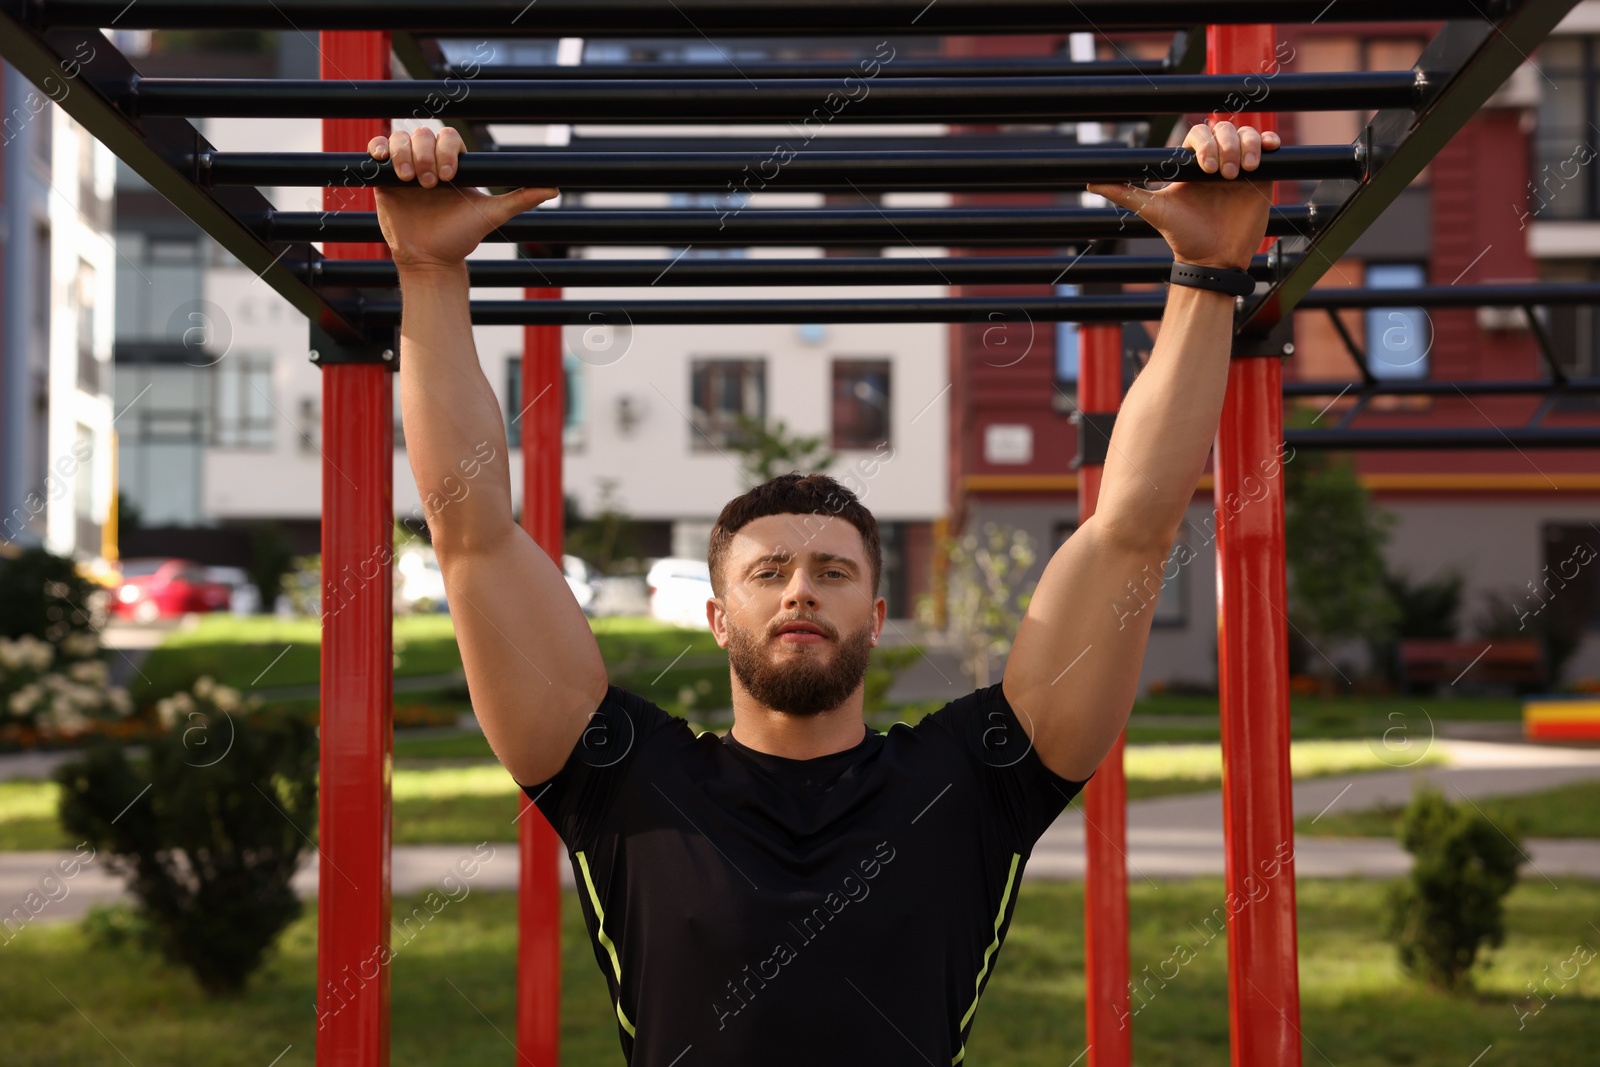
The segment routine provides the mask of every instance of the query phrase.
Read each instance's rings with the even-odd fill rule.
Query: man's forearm
[[[401,271],[402,310],[400,387],[407,452],[435,546],[461,549],[504,535],[512,526],[508,449],[498,401],[479,364],[470,322],[468,273],[464,262],[457,267]]]
[[[1111,536],[1135,546],[1170,546],[1197,484],[1218,427],[1226,387],[1234,319],[1233,297],[1185,286],[1172,286],[1154,351],[1127,394],[1117,416],[1103,472],[1095,519]]]

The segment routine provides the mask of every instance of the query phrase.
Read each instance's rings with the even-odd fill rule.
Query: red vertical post
[[[318,920],[317,1061],[329,1067],[386,1067],[389,1061],[389,974],[392,706],[393,383],[389,364],[335,363],[323,367],[322,563],[323,630],[320,655],[321,743]],[[323,32],[320,40],[322,79],[382,79],[390,77],[390,37],[380,32]],[[372,135],[389,133],[388,120],[323,119],[323,152],[363,151]],[[324,209],[374,211],[375,201],[371,188],[349,186],[324,190]],[[387,258],[386,243],[327,244],[329,258]]]
[[[517,1017],[518,1063],[552,1067],[558,1062],[559,1046],[561,896],[558,879],[561,848],[559,838],[542,814],[524,796],[519,825],[520,870]],[[525,326],[519,405],[523,479],[522,526],[559,567],[563,550],[562,432],[565,412],[562,335],[560,326]],[[560,299],[561,289],[526,288],[526,299]]]
[[[1214,493],[1217,518],[1218,636],[1229,963],[1229,1001],[1232,1063],[1238,1067],[1299,1067],[1301,1056],[1294,873],[1286,614],[1285,546],[1281,462],[1283,436],[1281,362],[1274,356],[1232,358],[1214,459]],[[1208,31],[1208,72],[1273,74],[1277,63],[1273,26],[1212,27]],[[1276,127],[1273,113],[1218,116],[1265,130]]]
[[[1129,1067],[1132,1057],[1132,1036],[1129,1009],[1129,951],[1126,844],[1126,782],[1123,763],[1125,729],[1083,792],[1086,862],[1085,907],[1086,1012],[1089,1067]],[[1122,398],[1122,329],[1121,325],[1087,325],[1080,329],[1079,408],[1085,415],[1117,412]],[[1095,513],[1104,463],[1080,463],[1078,474],[1079,524]],[[1097,430],[1085,429],[1085,437]]]

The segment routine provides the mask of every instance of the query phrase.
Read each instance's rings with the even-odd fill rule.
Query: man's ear
[[[708,598],[707,605],[708,621],[712,632],[720,648],[726,649],[728,642],[726,620],[726,613],[719,598]]]

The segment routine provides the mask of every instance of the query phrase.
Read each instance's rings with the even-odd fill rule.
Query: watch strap
[[[1169,278],[1171,283],[1224,293],[1236,297],[1252,295],[1255,290],[1255,282],[1248,272],[1236,267],[1223,269],[1174,261]]]

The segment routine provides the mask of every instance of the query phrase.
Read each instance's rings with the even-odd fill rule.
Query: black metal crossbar
[[[469,260],[471,285],[489,287],[812,286],[907,285],[937,286],[970,285],[1140,284],[1167,281],[1173,261],[1170,257],[1080,255],[1011,257],[972,256],[925,258],[920,256],[880,257],[661,259],[567,259]],[[297,266],[311,284],[341,287],[392,288],[398,285],[397,269],[390,260],[323,260]],[[1250,270],[1260,279],[1270,278],[1272,267],[1268,256],[1257,256]]]
[[[788,122],[823,124],[906,121],[943,122],[1025,122],[1106,119],[1227,110],[1270,93],[1273,105],[1290,111],[1412,108],[1420,104],[1427,82],[1406,71],[1275,73],[1269,80],[1260,75],[1122,75],[1091,77],[900,78],[881,81],[854,72],[832,77],[759,81],[747,78],[637,80],[569,78],[534,80],[333,81],[298,79],[143,78],[115,99],[129,114],[171,117],[377,118],[448,109],[455,118],[527,122],[729,123]]]
[[[426,0],[164,0],[36,0],[27,6],[38,27],[209,28],[283,30],[410,30],[442,35],[474,34],[585,37],[819,36],[1057,33],[1070,30],[1096,31],[1171,28],[1208,24],[1311,23],[1444,19],[1474,13],[1485,19],[1499,19],[1511,4],[1503,0],[1406,0],[1117,0],[937,0],[882,0],[856,4],[843,0],[537,0],[457,0],[451,3]]]
[[[585,190],[705,190],[753,193],[772,187],[785,191],[913,189],[1054,190],[1090,182],[1145,181],[1221,181],[1221,175],[1203,173],[1189,149],[1094,148],[1041,152],[911,152],[892,154],[869,151],[775,150],[764,157],[745,153],[582,153],[560,152],[470,153],[463,156],[454,183],[469,186],[547,186]],[[321,187],[402,185],[389,160],[378,161],[363,153],[260,153],[200,152],[186,161],[200,187],[244,186]],[[1362,179],[1366,163],[1362,146],[1289,146],[1263,156],[1256,180]]]
[[[643,210],[555,209],[524,212],[488,236],[488,242],[529,242],[557,246],[827,246],[831,245],[888,246],[1038,247],[1096,240],[1158,237],[1156,231],[1137,215],[1114,208],[892,208],[744,209],[732,203],[720,209]],[[253,214],[247,220],[265,242],[298,241],[366,242],[383,240],[375,212],[291,212],[272,210]],[[1305,206],[1274,207],[1268,222],[1268,236],[1313,233],[1322,216]]]

